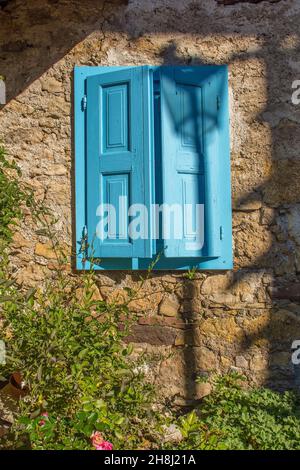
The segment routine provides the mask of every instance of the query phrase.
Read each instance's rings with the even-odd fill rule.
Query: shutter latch
[[[220,240],[223,240],[223,226],[220,226]]]
[[[82,111],[85,111],[87,107],[87,99],[86,95],[84,95],[81,102]]]

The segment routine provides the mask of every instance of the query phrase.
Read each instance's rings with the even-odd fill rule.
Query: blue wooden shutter
[[[171,233],[170,238],[164,240],[166,257],[220,257],[220,231],[218,197],[218,170],[219,141],[218,116],[218,95],[220,84],[220,77],[216,71],[217,67],[209,66],[197,67],[161,67],[161,104],[162,140],[163,202],[171,206],[175,204],[182,207],[182,216],[180,221],[182,237],[178,240],[178,234]],[[196,221],[195,214],[196,204],[204,206],[204,237],[196,239]],[[202,221],[200,212],[198,221]],[[189,208],[190,212],[183,207]]]
[[[150,234],[150,213],[146,221],[145,231],[148,227],[148,236],[133,240],[128,232],[128,227],[133,218],[128,215],[129,206],[135,204],[143,204],[149,212],[152,196],[152,176],[151,172],[152,161],[151,118],[152,111],[150,70],[146,67],[134,67],[111,72],[107,72],[87,78],[87,223],[89,250],[89,256],[104,258],[133,258],[138,257],[147,258],[152,256],[152,243]],[[100,216],[99,209],[100,204],[106,204],[109,210]],[[112,224],[114,214],[109,209],[110,205],[115,208],[116,226]],[[101,223],[106,217],[107,225],[101,229]],[[105,231],[107,236],[102,236]]]

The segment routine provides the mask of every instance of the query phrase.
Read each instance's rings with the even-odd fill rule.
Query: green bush
[[[20,170],[16,164],[7,160],[4,147],[0,145],[0,248],[3,249],[3,245],[11,241],[13,231],[12,228],[23,215],[22,208],[22,204],[30,204],[31,196],[31,192],[21,187],[18,181],[20,174]]]
[[[7,365],[11,371],[19,370],[30,393],[20,403],[20,419],[16,427],[17,431],[25,431],[29,433],[32,446],[37,449],[91,448],[90,437],[93,431],[101,431],[107,439],[111,440],[117,448],[130,448],[138,446],[142,429],[148,429],[151,416],[151,388],[143,379],[140,369],[140,363],[129,358],[133,348],[122,341],[124,337],[128,333],[129,315],[126,305],[110,305],[100,300],[93,300],[93,274],[83,276],[78,287],[77,280],[61,279],[50,282],[46,288],[29,294],[25,299],[10,290],[11,299],[4,302],[4,326],[2,337],[7,344],[9,361]],[[46,411],[49,415],[44,426],[40,426],[41,414]],[[121,320],[124,328],[120,329]]]
[[[214,382],[214,390],[210,395],[204,398],[202,406],[198,409],[199,422],[211,430],[215,430],[218,434],[218,448],[235,450],[259,450],[300,449],[300,396],[293,392],[280,393],[264,388],[248,389],[242,386],[244,378],[236,374],[230,374],[223,377],[217,377]]]

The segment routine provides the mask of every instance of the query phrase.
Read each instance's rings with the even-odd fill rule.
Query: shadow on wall
[[[99,48],[101,48],[101,42],[103,38],[103,29],[106,19],[118,6],[128,4],[127,0],[110,0],[108,6],[105,0],[66,1],[62,0],[29,0],[25,2],[20,2],[16,0],[5,1],[3,8],[0,4],[0,66],[1,74],[6,78],[7,94],[7,102],[13,99],[62,58],[76,45],[95,32],[99,39]],[[92,61],[84,65],[95,65]]]
[[[291,102],[292,86],[290,72],[286,64],[296,62],[300,50],[297,36],[293,38],[294,47],[283,48],[288,34],[277,35],[265,39],[259,50],[232,55],[228,60],[228,64],[255,59],[263,61],[265,68],[265,80],[267,88],[266,106],[255,119],[260,125],[269,126],[271,131],[270,150],[272,157],[270,164],[269,177],[262,183],[245,192],[243,196],[234,200],[234,210],[237,215],[251,213],[260,207],[260,223],[265,223],[272,234],[272,241],[267,250],[234,272],[227,288],[229,292],[253,271],[266,269],[273,276],[273,287],[269,290],[272,300],[271,308],[268,309],[268,321],[263,323],[255,332],[245,334],[238,346],[237,354],[244,354],[257,346],[267,350],[267,371],[264,375],[264,384],[283,390],[288,384],[299,383],[300,369],[291,365],[291,343],[300,336],[300,283],[290,289],[291,285],[299,280],[300,264],[295,242],[288,230],[289,219],[296,203],[300,203],[300,155],[298,149],[291,146],[291,142],[295,142],[299,112]],[[197,366],[197,355],[191,346],[185,349],[186,387],[194,398],[197,393],[194,378],[201,373]],[[207,59],[198,56],[185,58],[177,56],[176,43],[172,43],[161,52],[164,64],[189,64],[196,65],[207,64]],[[187,331],[186,344],[197,344],[197,326]],[[237,242],[235,255],[237,260],[240,248]],[[193,301],[188,309],[191,313],[190,320],[192,321]],[[283,102],[278,97],[284,93],[287,101]],[[296,217],[299,225],[300,212],[297,212]],[[254,309],[253,321],[258,316]],[[282,75],[277,75],[278,70],[282,70]],[[259,160],[260,153],[259,145],[257,155]],[[287,288],[276,288],[283,285]],[[244,224],[248,224],[245,216]],[[296,376],[294,383],[293,372]],[[261,221],[265,217],[267,221]]]
[[[244,63],[243,76],[239,80],[247,87],[252,87],[247,81],[247,67],[252,67],[250,61],[257,60],[264,64],[264,85],[266,89],[266,102],[252,121],[256,122],[252,128],[266,127],[271,132],[267,150],[261,148],[261,143],[254,140],[259,133],[245,136],[244,152],[233,156],[234,229],[236,269],[227,288],[230,293],[235,285],[253,273],[264,270],[272,276],[274,286],[269,291],[272,297],[260,327],[253,333],[247,332],[236,347],[236,354],[243,354],[255,347],[264,348],[268,357],[268,372],[264,377],[264,382],[281,388],[291,381],[293,372],[289,362],[291,341],[300,338],[299,317],[300,292],[291,302],[289,286],[293,283],[300,282],[300,237],[293,228],[300,217],[300,162],[299,148],[300,140],[297,136],[300,111],[291,104],[292,80],[298,78],[293,68],[299,61],[299,45],[298,20],[294,19],[293,31],[286,31],[284,24],[277,28],[275,35],[271,26],[264,30],[262,21],[259,33],[260,46],[233,54],[225,60],[230,65]],[[256,6],[247,4],[229,21],[223,22],[202,14],[200,22],[195,3],[188,6],[188,21],[182,21],[182,13],[166,15],[166,9],[158,9],[147,13],[139,25],[131,21],[126,22],[126,1],[118,0],[107,2],[98,1],[30,0],[23,2],[12,0],[0,12],[0,74],[6,77],[8,101],[13,99],[64,56],[75,46],[93,33],[93,49],[98,40],[100,50],[106,32],[122,32],[130,37],[133,45],[145,35],[166,34],[177,34],[196,35],[204,40],[213,35],[227,36],[255,36]],[[166,39],[167,46],[156,55],[158,61],[164,64],[185,64],[198,65],[210,62],[197,51],[197,56],[182,53],[175,41]],[[187,394],[191,400],[196,397],[194,377],[201,371],[194,346],[184,348]],[[184,309],[188,318],[193,318],[193,301],[197,294],[193,283],[183,280],[186,300]],[[249,175],[252,171],[261,174],[268,173],[268,177],[254,187],[244,174],[245,168]],[[241,318],[249,317],[254,322],[262,316],[258,309],[242,308],[240,314]],[[196,344],[196,328],[186,332],[186,344]],[[239,27],[239,19],[243,18],[243,12],[247,12],[249,25],[245,30]],[[89,60],[84,65],[95,65],[92,47]],[[264,244],[268,247],[262,252],[257,250],[257,245]],[[249,109],[255,108],[249,93]],[[119,22],[118,11],[124,16],[124,20]],[[267,161],[264,153],[269,153],[273,157]],[[241,168],[235,158],[243,162]],[[271,243],[264,243],[269,236]],[[249,155],[246,150],[249,141]]]

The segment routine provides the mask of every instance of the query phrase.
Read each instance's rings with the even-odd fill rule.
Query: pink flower
[[[102,434],[98,431],[94,431],[91,436],[92,445],[94,446],[96,450],[113,450],[113,446],[109,441],[105,441],[103,438]]]
[[[91,436],[92,445],[95,447],[100,446],[104,441],[104,440],[101,433],[98,431],[94,431]]]
[[[46,420],[47,420],[49,415],[48,414],[47,412],[44,412],[40,415],[46,418],[45,419],[41,419],[39,422],[39,426],[44,426],[46,424]]]
[[[108,441],[104,441],[99,445],[95,446],[96,448],[96,450],[107,450],[109,451],[113,450],[113,444]]]

